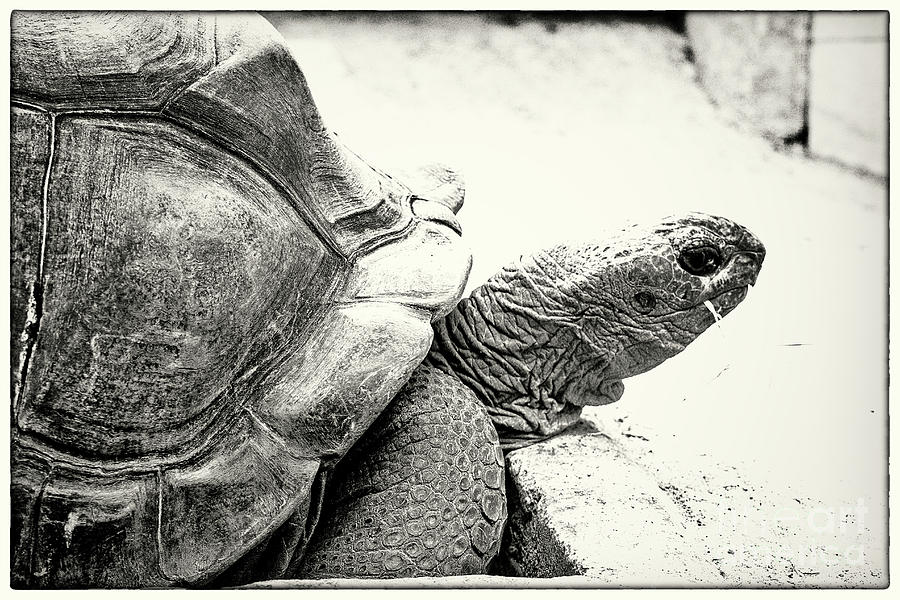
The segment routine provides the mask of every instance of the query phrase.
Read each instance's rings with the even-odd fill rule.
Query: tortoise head
[[[730,312],[746,297],[749,287],[754,285],[765,256],[765,247],[750,231],[728,219],[696,213],[668,219],[650,229],[634,229],[603,247],[568,249],[570,268],[580,268],[585,276],[575,284],[583,287],[581,297],[587,314],[597,314],[599,319],[583,319],[583,323],[591,337],[613,336],[618,343],[602,345],[607,352],[613,351],[605,377],[619,379],[642,373],[678,353],[713,323]]]
[[[735,308],[756,280],[765,255],[763,244],[747,229],[727,219],[699,214],[666,220],[650,228],[632,228],[607,242],[558,245],[522,259],[502,270],[460,303],[446,319],[435,323],[435,341],[428,361],[462,378],[485,402],[505,444],[514,438],[533,440],[555,434],[577,420],[581,406],[605,404],[619,400],[624,390],[622,379],[647,371],[681,351],[714,322]]]

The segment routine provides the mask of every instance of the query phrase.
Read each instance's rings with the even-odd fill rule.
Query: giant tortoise
[[[603,243],[560,245],[516,262],[460,303],[471,261],[454,214],[462,204],[462,187],[451,171],[431,170],[406,182],[390,177],[343,148],[324,127],[299,67],[277,32],[260,17],[248,14],[15,12],[12,19],[11,215],[12,581],[15,587],[135,587],[228,585],[275,577],[445,575],[484,572],[498,551],[506,514],[502,451],[554,435],[576,421],[583,406],[613,402],[621,396],[623,378],[645,371],[678,352],[742,298],[761,266],[765,249],[749,231],[723,218],[692,214]]]

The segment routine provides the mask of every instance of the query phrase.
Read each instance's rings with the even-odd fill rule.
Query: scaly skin
[[[342,462],[322,516],[322,524],[308,550],[299,575],[377,577],[463,574],[484,571],[498,549],[506,512],[500,444],[511,449],[554,435],[578,420],[583,406],[616,402],[625,390],[621,379],[644,372],[678,353],[715,321],[706,301],[723,317],[744,298],[748,286],[754,284],[766,251],[748,230],[726,219],[694,214],[664,222],[648,230],[631,229],[618,238],[601,244],[561,245],[538,253],[502,270],[434,326],[435,338],[428,357],[390,407]]]
[[[340,577],[383,578],[485,573],[490,560],[497,554],[506,516],[503,458],[496,432],[482,404],[457,380],[424,364],[341,463],[323,509],[320,526],[306,552],[297,573],[306,578]]]

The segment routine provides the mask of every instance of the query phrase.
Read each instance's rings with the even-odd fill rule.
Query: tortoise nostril
[[[739,247],[742,252],[752,253],[759,255],[758,261],[761,264],[766,254],[766,249],[762,242],[753,234],[746,229],[739,243]]]
[[[632,302],[636,310],[642,314],[648,314],[656,307],[656,299],[650,292],[642,291],[635,294]]]
[[[735,256],[735,262],[743,266],[753,268],[758,270],[764,260],[765,252],[757,252],[742,252]]]

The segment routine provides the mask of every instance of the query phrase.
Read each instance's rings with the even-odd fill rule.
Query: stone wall
[[[813,14],[810,64],[809,115],[809,150],[813,155],[827,158],[883,176],[887,174],[887,138],[888,30],[887,12],[830,13],[822,12]]]
[[[784,140],[802,136],[806,123],[805,115],[808,79],[810,14],[803,12],[770,13],[760,12],[691,12],[686,15],[685,24],[700,80],[712,99],[725,113],[767,137]]]
[[[804,145],[812,156],[831,160],[881,176],[887,175],[887,101],[888,53],[886,12],[688,12],[685,18],[685,26],[700,82],[712,100],[729,119],[775,141],[797,142]]]

